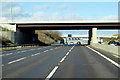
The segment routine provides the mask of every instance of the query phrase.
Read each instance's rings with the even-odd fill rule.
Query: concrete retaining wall
[[[15,36],[14,32],[9,32],[5,31],[7,32],[3,31],[0,31],[0,37],[2,37],[2,36],[7,39],[14,43],[14,34]]]
[[[119,52],[120,48],[120,45],[119,47],[117,46],[110,45],[104,44],[92,44],[91,47],[101,50],[107,52],[117,55],[119,55],[120,57],[120,50]]]

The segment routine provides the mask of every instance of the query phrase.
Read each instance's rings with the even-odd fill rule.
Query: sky
[[[104,20],[110,21],[114,21],[118,20],[118,2],[35,2],[31,1],[33,2],[4,2],[0,3],[1,5],[2,3],[2,8],[0,8],[2,13],[0,16],[1,16],[0,22],[1,21],[10,21],[11,19],[11,13],[12,15],[12,20],[15,21],[48,21],[85,21],[90,20],[99,21],[97,20],[106,21]],[[117,32],[117,30],[113,30],[115,31],[108,31],[112,33],[107,34],[104,30],[105,33],[100,35],[109,35],[116,34]],[[65,33],[65,31],[61,31],[61,32],[63,35],[69,33],[71,33],[76,34],[77,32],[75,33],[73,29],[72,31]],[[81,31],[85,32],[84,30]]]
[[[12,5],[12,14],[13,20],[25,20],[43,21],[72,21],[91,20],[118,20],[118,3],[116,2],[13,2]],[[11,3],[9,2],[3,2],[2,5],[2,17],[5,18],[10,18],[11,12]]]

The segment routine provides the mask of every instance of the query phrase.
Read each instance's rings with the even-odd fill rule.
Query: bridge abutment
[[[17,29],[17,31],[15,35],[15,43],[20,44],[31,44],[37,41],[38,39],[37,33],[36,35],[34,30],[29,30],[31,31],[27,30],[23,30]]]

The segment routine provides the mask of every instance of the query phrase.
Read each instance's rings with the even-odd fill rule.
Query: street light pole
[[[11,0],[10,5],[10,14],[11,22],[13,22],[12,10],[12,0]]]

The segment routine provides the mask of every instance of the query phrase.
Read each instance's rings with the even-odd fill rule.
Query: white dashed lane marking
[[[59,62],[57,67],[56,65],[55,67],[49,74],[46,78],[45,80],[49,80],[51,78],[58,68],[60,64],[61,63],[64,61],[67,56],[72,50],[74,47],[74,45],[67,53],[60,61],[60,63]],[[59,48],[60,48],[60,47],[59,46]]]
[[[27,58],[25,57],[21,58],[10,62],[7,64],[10,64],[23,60]]]
[[[40,49],[42,48],[37,48]]]
[[[14,53],[8,53],[10,54],[6,54],[6,55],[10,55]]]
[[[20,53],[20,51],[16,52],[19,53]]]
[[[66,55],[69,55],[69,53],[68,51]]]
[[[32,56],[35,56],[40,54],[44,52],[47,52],[54,49],[48,49],[50,50],[46,50],[40,53],[41,52],[34,54],[30,55]]]
[[[32,55],[30,56],[36,56],[34,55],[36,54]]]
[[[58,66],[55,66],[55,67],[46,78],[45,80],[49,80],[56,71],[58,68]]]
[[[23,52],[27,52],[25,51],[20,51]]]
[[[64,56],[61,60],[60,62],[63,62],[65,60],[66,56]]]
[[[43,52],[45,52],[49,51],[47,50],[45,51]]]
[[[52,50],[54,49],[49,49]]]
[[[36,50],[34,49],[29,49],[32,50]]]
[[[8,64],[11,64],[25,59],[29,57],[31,56],[28,56],[26,57],[25,57],[15,60],[8,62]],[[54,49],[50,49],[48,50],[46,50],[40,53],[41,52],[39,52],[35,54],[30,55],[33,56],[34,56],[38,55],[44,52],[49,52],[47,51],[52,50]],[[20,51],[16,53],[26,52],[27,51]],[[14,53],[10,53],[8,55],[12,54]],[[60,48],[59,46],[58,48]],[[32,50],[33,50],[33,49],[32,48]]]

